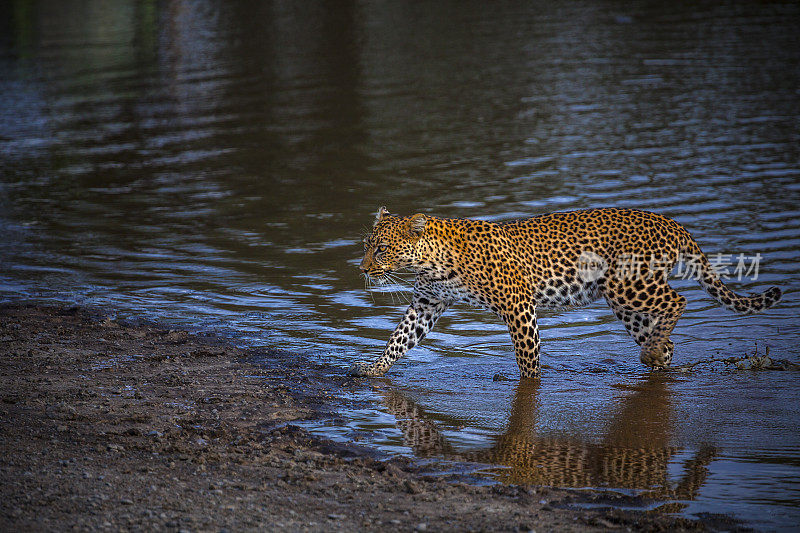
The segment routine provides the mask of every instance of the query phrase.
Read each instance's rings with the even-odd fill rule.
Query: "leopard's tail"
[[[779,287],[772,287],[761,293],[748,296],[742,296],[733,292],[724,284],[699,246],[687,232],[688,239],[683,248],[683,259],[688,268],[692,268],[691,263],[694,262],[693,267],[697,269],[697,280],[706,292],[726,308],[745,315],[758,313],[770,308],[779,302],[783,294]]]

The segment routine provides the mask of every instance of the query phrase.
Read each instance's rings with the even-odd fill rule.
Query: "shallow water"
[[[755,317],[740,317],[721,309],[691,281],[676,281],[689,307],[673,335],[677,364],[768,349],[777,358],[800,362],[800,70],[797,4],[744,5],[576,2],[484,7],[479,3],[412,5],[294,3],[126,2],[2,4],[0,19],[0,298],[86,303],[230,335],[243,345],[279,347],[310,355],[340,370],[357,358],[376,357],[404,307],[402,294],[367,292],[357,270],[361,238],[379,204],[395,212],[505,220],[558,210],[602,206],[638,207],[670,215],[690,229],[707,253],[762,255],[758,277],[728,282],[741,293],[780,284],[786,296],[778,307]],[[449,311],[423,345],[356,397],[346,399],[343,417],[315,430],[327,435],[369,443],[386,451],[499,465],[489,474],[500,480],[607,489],[652,496],[687,516],[725,511],[760,529],[789,529],[800,522],[800,377],[797,372],[733,372],[718,364],[688,374],[650,375],[638,364],[638,349],[601,302],[541,319],[545,375],[536,389],[518,389],[511,346],[503,325],[487,313],[461,306]],[[512,380],[492,382],[496,372]]]

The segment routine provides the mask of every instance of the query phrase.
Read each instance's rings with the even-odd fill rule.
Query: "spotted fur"
[[[688,231],[673,220],[657,214],[629,209],[607,208],[548,214],[506,223],[461,219],[447,219],[417,214],[410,217],[393,216],[383,207],[379,208],[371,234],[364,240],[365,252],[360,268],[369,278],[381,281],[394,270],[409,269],[417,274],[411,303],[380,357],[370,364],[356,363],[351,370],[354,375],[380,376],[427,335],[443,312],[453,303],[464,302],[490,309],[506,323],[514,345],[517,364],[522,378],[534,378],[540,375],[539,344],[536,309],[565,309],[584,305],[603,297],[641,349],[640,360],[649,367],[667,367],[671,361],[674,347],[669,337],[687,302],[669,286],[666,279],[681,256],[695,257],[701,286],[723,306],[743,314],[757,313],[777,304],[782,294],[776,286],[756,296],[737,296],[724,285]]]

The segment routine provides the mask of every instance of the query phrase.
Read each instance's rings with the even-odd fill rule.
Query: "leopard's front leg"
[[[438,319],[447,307],[446,303],[442,301],[433,301],[428,297],[415,293],[411,304],[407,309],[401,321],[391,335],[387,345],[379,358],[370,364],[366,363],[354,363],[350,369],[350,374],[358,376],[383,376],[391,366],[409,350],[421,341],[433,327]]]

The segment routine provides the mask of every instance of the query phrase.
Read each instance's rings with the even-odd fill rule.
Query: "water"
[[[345,369],[353,359],[377,357],[405,304],[390,293],[367,294],[357,271],[362,235],[380,204],[395,212],[505,220],[558,210],[602,206],[638,207],[664,213],[687,226],[708,253],[762,255],[758,278],[728,282],[741,293],[780,284],[786,294],[780,306],[756,317],[739,317],[720,308],[692,282],[675,283],[690,305],[674,333],[675,364],[769,349],[772,356],[799,362],[800,319],[800,10],[796,4],[637,3],[550,2],[484,7],[481,2],[423,4],[176,2],[2,3],[0,14],[0,298],[85,303],[225,334],[245,345],[285,348]],[[586,308],[541,319],[545,376],[535,389],[517,389],[511,345],[503,326],[487,313],[459,306],[447,313],[427,340],[393,368],[389,376],[349,398],[342,418],[314,430],[336,438],[360,440],[388,452],[494,464],[487,474],[497,479],[642,494],[664,502],[662,510],[690,515],[727,512],[760,529],[790,529],[800,522],[800,375],[796,372],[732,372],[717,364],[687,375],[651,376],[638,364],[638,350],[601,302]],[[513,380],[492,382],[498,371]]]

